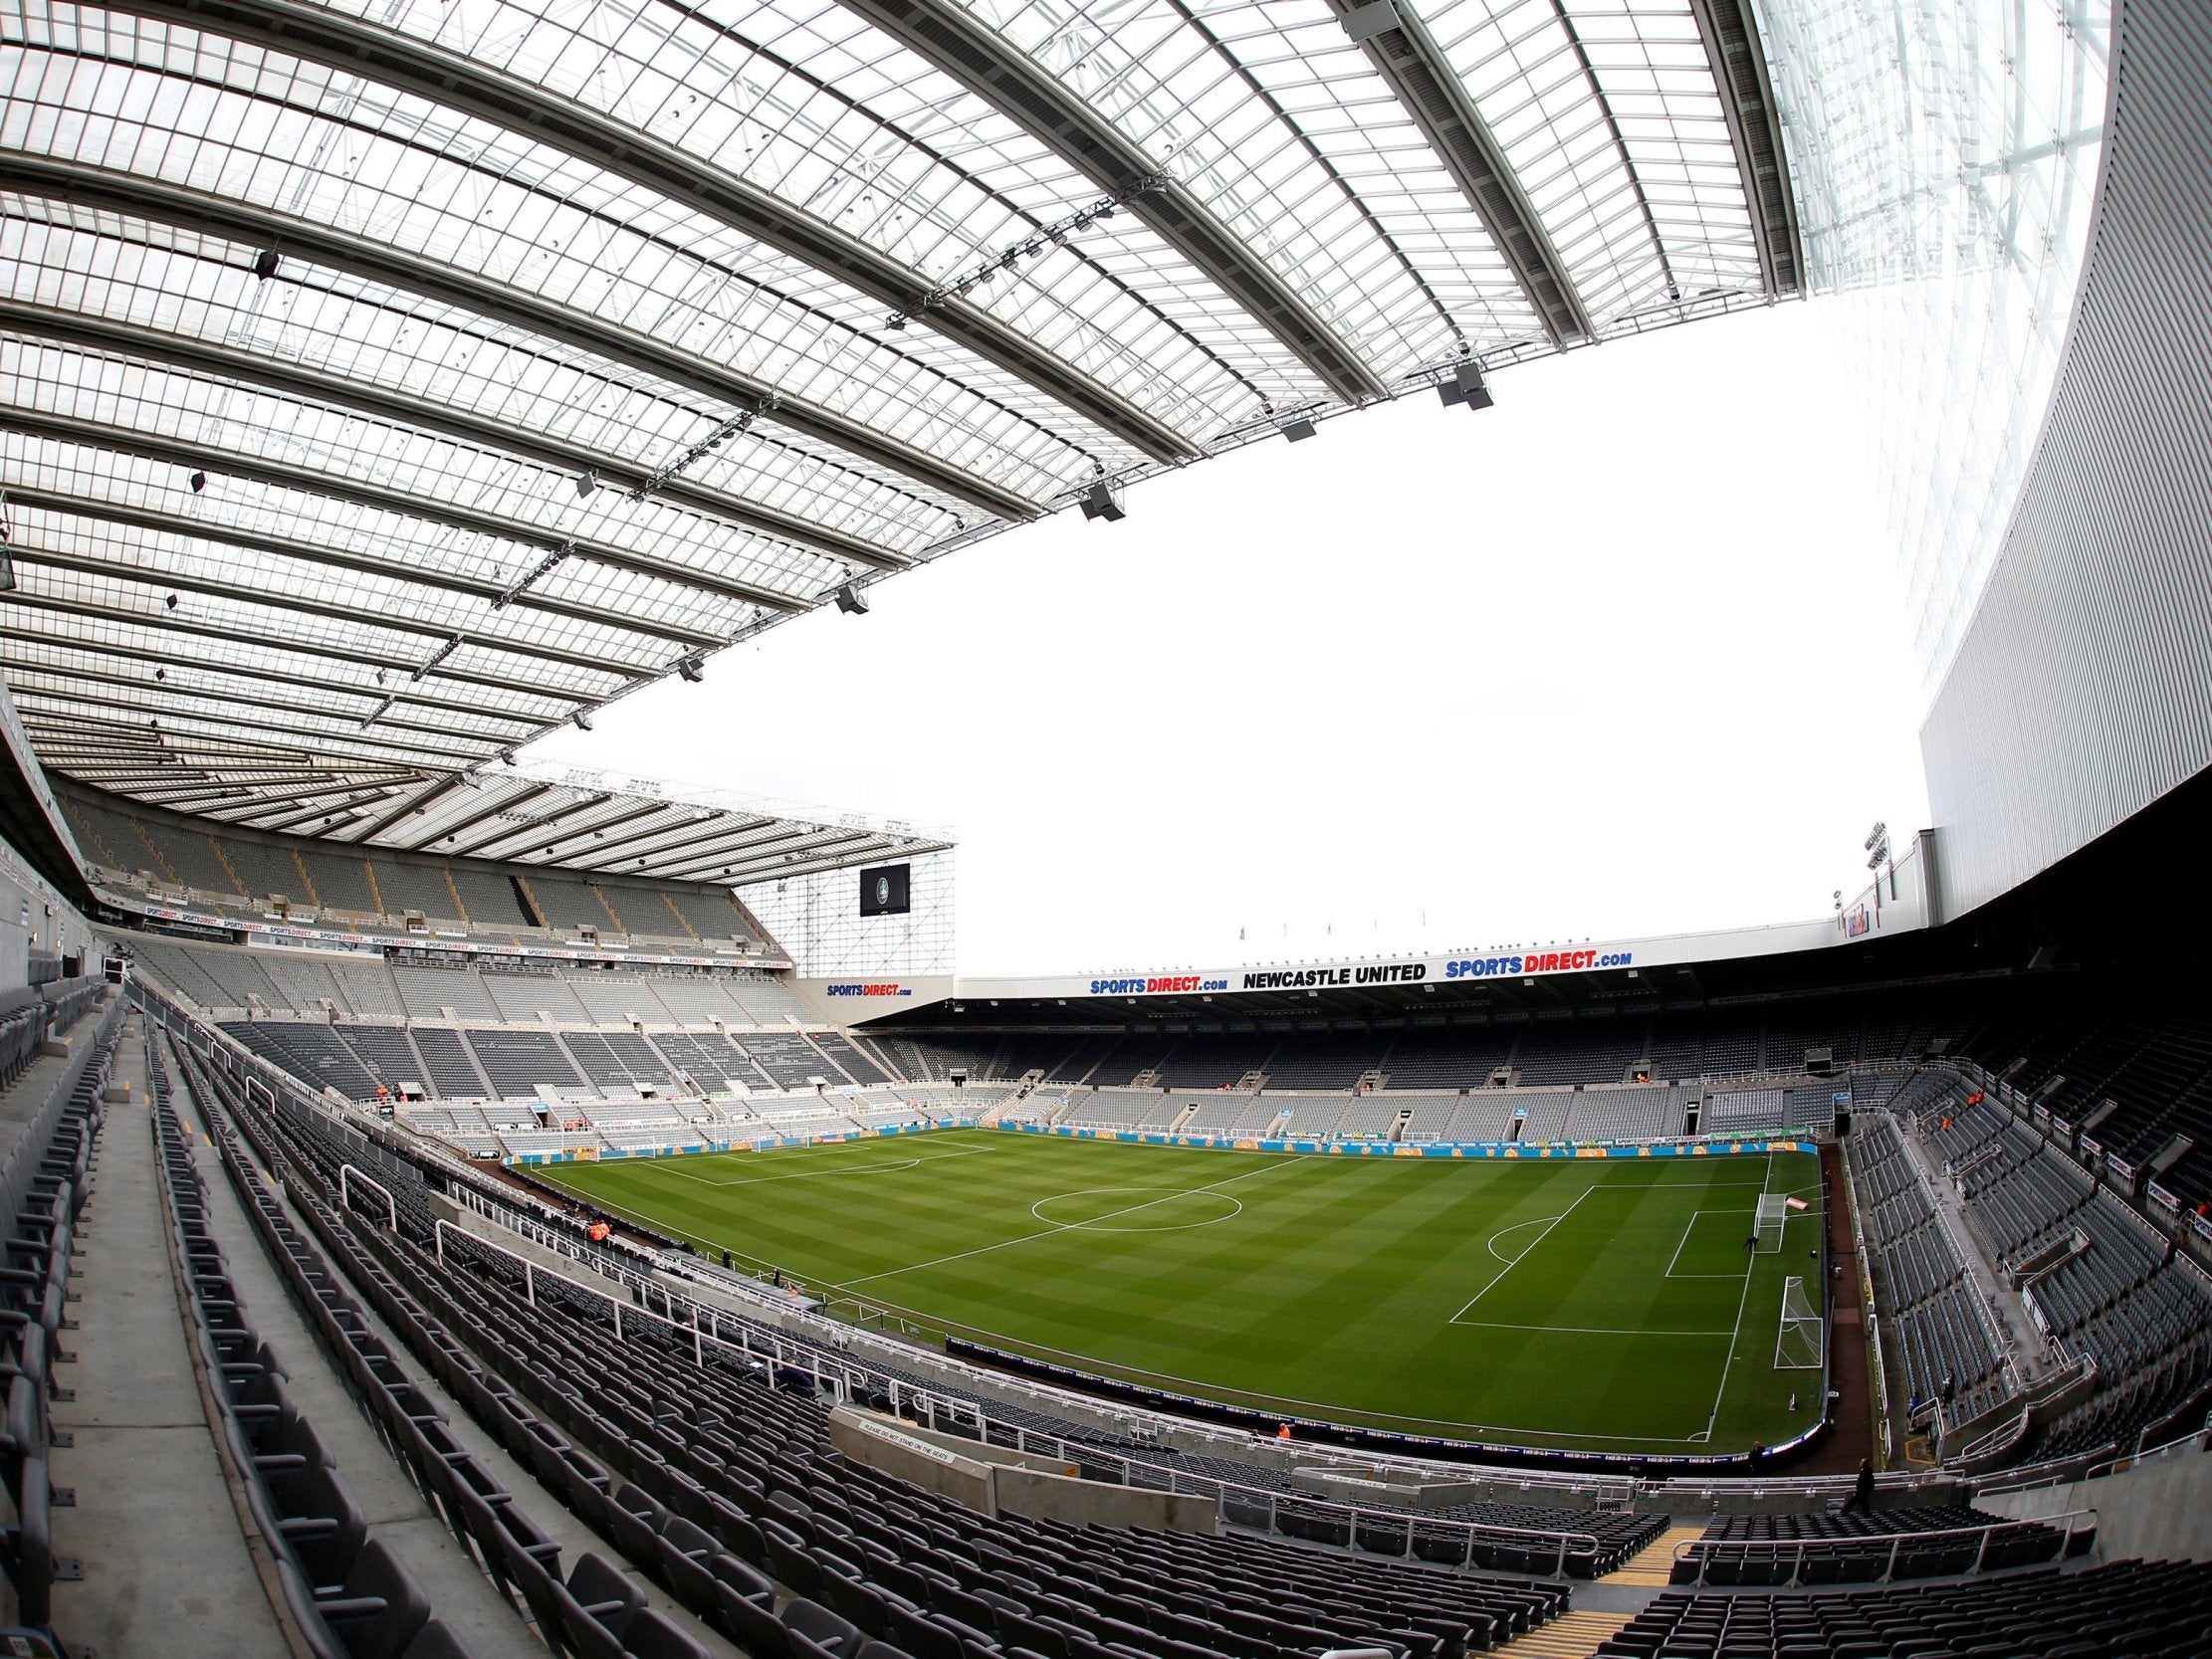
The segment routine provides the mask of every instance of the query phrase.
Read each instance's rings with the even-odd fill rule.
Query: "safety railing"
[[[1671,1582],[1690,1584],[1793,1586],[1801,1583],[1889,1582],[1899,1577],[1900,1562],[1914,1568],[1902,1577],[1950,1576],[1977,1573],[1986,1568],[2063,1558],[2076,1553],[2076,1534],[2095,1534],[2097,1511],[2083,1509],[2035,1519],[1994,1522],[1970,1528],[1789,1540],[1692,1540],[1675,1547]],[[1681,1572],[1684,1563],[1695,1563],[1694,1575]]]

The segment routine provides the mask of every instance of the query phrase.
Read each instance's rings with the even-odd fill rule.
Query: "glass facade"
[[[880,983],[915,977],[951,975],[955,968],[955,853],[950,848],[905,859],[886,858],[884,863],[911,862],[910,912],[863,918],[859,913],[859,881],[851,868],[749,884],[738,888],[738,899],[757,917],[788,954],[800,976],[840,979],[849,977]],[[853,1018],[895,1011],[897,1002],[883,999],[854,1007]]]
[[[1809,282],[1844,334],[1876,445],[1926,696],[1941,684],[2004,536],[2053,389],[2087,247],[2103,137],[2110,9],[2099,0],[1762,0],[1759,8],[1799,209]]]

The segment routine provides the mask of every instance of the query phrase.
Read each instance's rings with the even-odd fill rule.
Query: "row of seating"
[[[69,979],[54,978],[37,987],[12,987],[0,995],[0,1090],[12,1084],[38,1055],[47,1039],[65,1035],[98,1001],[107,984],[101,975],[93,974]]]
[[[52,1584],[72,1568],[55,1557],[51,1522],[54,1495],[48,1454],[55,1441],[49,1405],[62,1392],[52,1367],[70,1357],[60,1347],[70,1295],[68,1287],[77,1223],[90,1193],[93,1153],[105,1116],[103,1102],[121,1006],[118,1000],[83,1052],[62,1066],[20,1078],[0,1107],[0,1120],[22,1127],[0,1166],[0,1375],[6,1382],[4,1424],[0,1424],[0,1480],[14,1520],[0,1535],[0,1559],[15,1589],[19,1618],[25,1626],[46,1627],[52,1618]]]
[[[1944,1576],[2052,1561],[2063,1554],[2082,1555],[2094,1544],[2094,1527],[2069,1534],[2035,1521],[2013,1521],[1957,1504],[1836,1514],[1792,1514],[1719,1517],[1672,1564],[1670,1582],[1707,1584],[1822,1584]]]
[[[614,1478],[605,1488],[571,1469],[567,1489],[580,1514],[624,1537],[624,1552],[707,1617],[727,1619],[757,1659],[781,1659],[729,1595],[730,1561],[764,1570],[863,1635],[925,1659],[964,1659],[1023,1647],[1052,1659],[1094,1659],[1118,1646],[1159,1659],[1215,1654],[1256,1659],[1279,1650],[1381,1644],[1402,1659],[1454,1659],[1498,1628],[1493,1592],[1526,1595],[1530,1589],[1410,1564],[1297,1552],[1299,1593],[1268,1553],[1296,1548],[1236,1538],[1221,1545],[1261,1582],[1272,1578],[1273,1614],[1222,1605],[1232,1619],[1210,1619],[1160,1601],[1143,1626],[1098,1610],[1095,1584],[1050,1578],[1080,1540],[1123,1538],[977,1515],[842,1459],[826,1446],[821,1405],[778,1393],[738,1352],[699,1348],[689,1333],[623,1312],[623,1305],[541,1275],[527,1301],[516,1264],[449,1232],[442,1264],[409,1242],[427,1214],[414,1194],[401,1198],[399,1235],[379,1226],[362,1239],[433,1321],[469,1333],[475,1362],[497,1356],[518,1410]],[[1315,1572],[1389,1586],[1394,1604],[1435,1609],[1442,1630],[1407,1633],[1345,1593],[1329,1595],[1330,1615],[1306,1622],[1281,1611],[1286,1599],[1303,1607]],[[300,1139],[294,1154],[312,1167],[338,1154]],[[1541,1617],[1566,1605],[1564,1587],[1547,1587],[1534,1601]],[[313,1130],[299,1113],[279,1108],[286,1131]],[[985,1546],[1029,1568],[1009,1576]],[[780,1652],[809,1652],[793,1639]]]
[[[339,1478],[319,1433],[291,1399],[285,1366],[257,1330],[235,1286],[209,1217],[205,1182],[170,1095],[168,1075],[156,1041],[148,1038],[148,1072],[153,1099],[152,1129],[173,1243],[189,1302],[194,1340],[220,1408],[219,1439],[244,1488],[255,1527],[275,1558],[288,1614],[319,1659],[444,1659],[462,1652],[440,1625],[433,1628],[426,1596],[386,1546],[369,1538],[363,1514]]]
[[[2212,1563],[2129,1561],[2076,1571],[2039,1570],[1952,1583],[1860,1591],[1761,1595],[1663,1592],[1596,1651],[1607,1659],[2199,1659],[2212,1645]]]
[[[2074,1162],[1989,1097],[1968,1105],[1967,1091],[1956,1088],[1922,1108],[1916,1120],[1923,1143],[1962,1173],[1967,1221],[2017,1269],[2040,1259],[2036,1252],[2070,1249],[2075,1253],[2028,1277],[2027,1289],[2052,1334],[2070,1349],[2094,1354],[2099,1366],[2097,1394],[2036,1437],[2029,1455],[2056,1456],[2061,1448],[2088,1451],[2153,1426],[2201,1408],[2212,1392],[2212,1287],[2191,1260],[2169,1260],[2158,1236],[2113,1191],[2096,1186]]]
[[[1807,1049],[1830,1048],[1838,1062],[1891,1063],[1919,1055],[1936,1036],[1957,1043],[1987,1016],[1973,992],[1966,990],[1939,1007],[1923,992],[1843,999],[1814,1017],[1753,1009],[1637,1013],[1601,1021],[1516,1023],[1318,1035],[1313,1033],[1091,1036],[1013,1033],[942,1038],[882,1036],[869,1039],[906,1078],[944,1080],[957,1066],[974,1081],[1015,1081],[1034,1070],[1052,1084],[1122,1086],[1147,1073],[1170,1091],[1213,1090],[1261,1072],[1269,1089],[1348,1093],[1368,1074],[1381,1073],[1397,1091],[1481,1088],[1501,1069],[1529,1088],[1630,1081],[1640,1067],[1661,1080],[1743,1076],[1764,1070],[1801,1072]]]
[[[111,872],[121,886],[178,887],[199,902],[259,919],[271,898],[283,895],[302,917],[317,908],[359,924],[381,918],[395,926],[410,912],[491,932],[570,933],[581,926],[645,936],[726,944],[752,937],[757,928],[724,888],[626,879],[544,866],[516,867],[424,853],[400,855],[376,848],[349,848],[318,838],[274,835],[168,814],[114,797],[65,788],[60,801],[90,865]]]

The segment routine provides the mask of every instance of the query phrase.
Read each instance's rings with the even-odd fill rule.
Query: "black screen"
[[[859,914],[863,917],[909,914],[910,910],[910,864],[899,864],[863,869],[860,873]]]

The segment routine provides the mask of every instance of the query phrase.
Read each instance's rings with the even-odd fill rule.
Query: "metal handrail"
[[[2063,1557],[2071,1551],[2077,1531],[2096,1528],[2097,1510],[2086,1508],[2046,1517],[2000,1521],[1969,1528],[1788,1540],[1690,1540],[1676,1546],[1672,1557],[1676,1565],[1695,1558],[1699,1567],[1693,1583],[1704,1586],[1714,1561],[1743,1563],[1755,1560],[1791,1559],[1790,1586],[1800,1583],[1807,1561],[1867,1557],[1871,1547],[1888,1546],[1879,1582],[1892,1582],[1899,1555],[1908,1550],[1940,1546],[1944,1540],[1977,1540],[1975,1558],[1965,1573],[1981,1572],[1993,1535],[2032,1528],[2053,1529],[2065,1524],[2057,1555]]]
[[[350,1210],[351,1204],[349,1182],[356,1180],[383,1196],[386,1202],[390,1226],[396,1232],[398,1225],[396,1202],[388,1187],[349,1163],[341,1163],[338,1172],[341,1203]]]
[[[1416,1536],[1463,1536],[1470,1557],[1477,1544],[1487,1542],[1549,1549],[1553,1555],[1552,1575],[1564,1577],[1570,1557],[1599,1555],[1602,1544],[1594,1534],[1467,1522],[1400,1510],[1384,1511],[1169,1470],[1032,1430],[1015,1429],[1015,1450],[1040,1453],[1066,1462],[1119,1463],[1126,1485],[1214,1497],[1218,1508],[1233,1500],[1247,1509],[1265,1508],[1269,1532],[1280,1531],[1283,1516],[1341,1520],[1352,1536],[1402,1534],[1407,1553],[1413,1552]],[[443,1266],[447,1232],[517,1262],[523,1267],[526,1302],[536,1308],[539,1279],[548,1277],[610,1304],[616,1341],[624,1341],[624,1318],[643,1319],[690,1337],[696,1361],[704,1365],[709,1345],[750,1360],[764,1355],[778,1366],[794,1365],[845,1398],[883,1390],[875,1385],[886,1381],[906,1395],[909,1406],[928,1410],[928,1426],[934,1426],[941,1412],[953,1421],[972,1420],[983,1430],[986,1420],[977,1408],[874,1374],[859,1364],[837,1360],[808,1345],[788,1344],[773,1333],[741,1322],[725,1334],[719,1311],[663,1294],[672,1314],[626,1303],[603,1288],[553,1268],[442,1218],[433,1218],[434,1254]],[[678,1306],[690,1309],[689,1320],[671,1317]],[[1140,1470],[1151,1479],[1130,1479]]]

